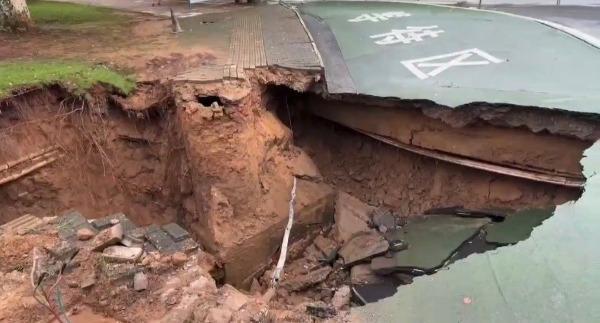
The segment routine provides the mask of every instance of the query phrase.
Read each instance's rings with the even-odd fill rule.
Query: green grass
[[[56,24],[71,25],[85,23],[119,22],[125,20],[124,16],[116,14],[114,10],[106,8],[75,4],[58,2],[35,0],[37,1],[28,1],[28,6],[34,23],[39,24]]]
[[[124,94],[129,94],[135,87],[135,81],[130,77],[114,71],[104,66],[96,65],[94,66],[78,62],[36,61],[34,62],[0,62],[0,99],[9,95],[14,90],[31,87],[55,84],[59,84],[68,88],[78,94],[84,93],[94,85],[100,83],[111,85],[120,91]]]

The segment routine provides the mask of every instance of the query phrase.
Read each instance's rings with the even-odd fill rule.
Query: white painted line
[[[389,32],[381,34],[372,35],[369,37],[373,39],[380,38],[382,39],[375,41],[376,44],[381,45],[390,45],[400,43],[405,44],[409,44],[414,41],[415,42],[419,42],[423,41],[423,38],[426,37],[437,38],[439,34],[444,32],[444,30],[433,30],[439,27],[436,25],[431,26],[407,26],[406,29],[393,29]]]

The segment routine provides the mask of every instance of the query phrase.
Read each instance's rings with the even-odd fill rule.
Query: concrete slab
[[[527,239],[530,235],[534,228],[542,224],[542,222],[551,217],[554,211],[553,207],[548,209],[534,209],[521,211],[506,217],[503,222],[492,223],[487,225],[485,229],[487,233],[485,239],[488,243],[507,244],[512,244]]]
[[[99,231],[90,225],[85,217],[81,213],[74,211],[66,214],[59,218],[57,226],[59,237],[64,240],[72,240],[76,239],[77,231],[81,228],[87,228],[91,229],[95,232]]]
[[[345,243],[339,251],[339,255],[343,258],[345,267],[359,262],[368,260],[373,257],[386,252],[389,247],[389,243],[377,232],[373,230],[369,232],[362,232],[357,234]]]
[[[433,215],[413,220],[405,225],[401,230],[391,231],[385,234],[388,241],[399,240],[403,241],[408,244],[408,248],[394,254],[393,259],[390,265],[395,265],[393,270],[404,268],[408,269],[415,268],[427,271],[430,271],[442,265],[459,246],[464,242],[475,235],[481,228],[491,221],[486,218],[466,218],[456,217],[452,215]]]

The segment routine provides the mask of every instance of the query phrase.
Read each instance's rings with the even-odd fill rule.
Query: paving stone
[[[102,230],[111,226],[117,223],[121,224],[123,228],[123,232],[126,233],[137,228],[137,226],[123,213],[116,213],[102,218],[96,219],[92,221],[92,225],[98,230]]]
[[[142,272],[138,272],[134,274],[134,276],[133,283],[135,292],[136,291],[140,291],[145,290],[148,288],[148,279],[146,275]]]
[[[96,232],[97,232],[88,222],[86,218],[80,213],[76,211],[74,211],[66,214],[59,218],[57,226],[59,237],[64,240],[75,240],[77,235],[77,231],[81,228],[88,228]]]
[[[350,240],[344,244],[344,245],[339,251],[340,256],[344,259],[344,264],[347,266],[362,261],[366,260],[386,252],[389,247],[389,243],[378,233],[374,231],[369,231],[371,232],[360,233],[356,235]]]
[[[105,248],[109,246],[113,245],[121,241],[123,237],[123,228],[120,222],[119,224],[113,225],[113,226],[102,231],[94,237],[91,243],[92,249],[94,251],[101,251]]]
[[[105,260],[111,262],[136,262],[142,254],[143,250],[142,248],[138,247],[114,246],[110,246],[105,248],[102,255]]]
[[[146,237],[149,242],[161,253],[168,252],[173,252],[175,248],[175,243],[169,235],[163,230],[159,227],[155,225],[148,226],[146,233]]]
[[[22,234],[34,229],[43,223],[43,220],[37,217],[33,216],[29,214],[27,214],[11,221],[0,226],[0,234],[2,231],[7,232],[15,232],[18,234]]]
[[[184,240],[190,237],[190,236],[189,232],[182,228],[182,227],[175,223],[169,223],[169,224],[162,226],[162,229],[168,233],[174,241],[179,242]]]

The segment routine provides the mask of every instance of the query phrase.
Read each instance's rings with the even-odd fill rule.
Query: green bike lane
[[[326,81],[331,94],[347,93],[412,100],[430,100],[442,105],[454,107],[475,102],[482,102],[563,109],[583,113],[596,113],[600,111],[600,49],[565,32],[532,20],[494,12],[420,4],[373,2],[317,2],[301,5],[300,10],[324,58]],[[336,52],[321,48],[331,46],[333,40],[339,48],[339,58],[331,58]],[[337,66],[327,65],[330,61],[337,61]],[[340,81],[335,78],[344,78],[344,69],[346,80]],[[338,82],[347,86],[333,86]],[[319,38],[328,39],[320,42]]]

